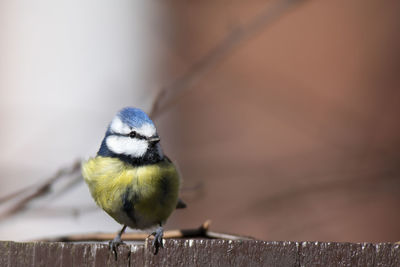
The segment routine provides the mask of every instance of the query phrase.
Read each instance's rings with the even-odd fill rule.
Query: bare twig
[[[165,97],[167,91],[166,87],[162,87],[157,93],[154,99],[153,104],[149,113],[149,115],[152,119],[153,118],[155,117],[157,113],[156,113],[159,109],[160,108],[159,106],[162,101]]]
[[[263,10],[260,14],[255,17],[248,23],[231,31],[227,36],[198,61],[193,64],[184,74],[173,81],[168,85],[161,88],[154,101],[150,114],[153,117],[157,117],[174,104],[186,89],[190,87],[196,82],[201,79],[214,67],[219,64],[237,48],[250,38],[255,36],[264,30],[288,11],[305,0],[283,0],[281,1],[277,1],[273,6],[269,6]],[[166,100],[165,100],[167,93],[172,95]]]
[[[22,189],[16,191],[2,197],[0,197],[0,205],[4,203],[14,199],[18,197],[19,196],[23,195],[27,192],[31,190],[34,186],[32,185],[27,187],[26,187]]]
[[[68,175],[72,175],[80,170],[80,161],[75,161],[72,165],[65,168],[59,169],[53,176],[46,180],[39,186],[32,186],[28,187],[6,196],[1,199],[2,200],[1,205],[5,202],[10,201],[14,199],[23,194],[25,196],[10,208],[0,214],[0,220],[4,219],[24,209],[28,203],[34,199],[41,197],[48,193],[52,185],[58,180]]]
[[[164,238],[168,239],[175,238],[198,238],[200,237],[214,239],[249,240],[247,239],[253,239],[253,238],[228,234],[212,232],[209,231],[209,227],[212,221],[208,220],[199,227],[194,229],[176,230],[170,230],[164,232]],[[92,234],[71,235],[47,239],[42,239],[37,241],[65,242],[71,242],[94,241],[106,241],[111,240],[115,237],[115,233],[96,233]],[[121,237],[125,241],[142,241],[146,240],[150,236],[146,233],[126,233]]]

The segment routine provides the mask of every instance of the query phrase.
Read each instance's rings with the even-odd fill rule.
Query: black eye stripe
[[[148,138],[145,136],[138,133],[134,131],[131,132],[132,133],[127,134],[116,133],[112,133],[112,135],[116,136],[120,136],[134,138],[143,140],[147,140]],[[133,132],[135,133],[134,135]]]
[[[131,132],[126,136],[129,136],[131,138],[143,139],[147,139],[148,138],[140,134],[135,131],[133,131]]]
[[[136,135],[136,138],[141,139],[146,139],[148,138],[142,135]]]

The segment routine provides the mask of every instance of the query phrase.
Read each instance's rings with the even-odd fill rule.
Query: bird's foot
[[[163,228],[164,227],[160,226],[156,229],[157,230],[150,235],[153,235],[154,237],[152,244],[152,245],[155,249],[154,255],[156,255],[158,253],[160,246],[161,248],[165,247],[163,245]]]
[[[114,252],[115,260],[117,260],[117,252],[118,246],[121,246],[119,245],[124,244],[122,240],[120,235],[117,235],[114,239],[109,242],[109,247],[111,252],[112,250],[113,254]]]

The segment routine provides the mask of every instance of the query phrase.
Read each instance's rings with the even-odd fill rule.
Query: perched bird
[[[159,142],[160,140],[153,122],[141,109],[128,107],[121,110],[111,121],[96,157],[90,159],[82,164],[82,174],[96,203],[113,218],[119,223],[123,225],[122,229],[110,243],[110,247],[115,253],[117,247],[122,243],[121,236],[127,227],[138,229],[146,229],[158,225],[157,230],[151,234],[154,235],[153,245],[157,254],[159,247],[163,247],[163,230],[162,226],[175,208],[181,208],[185,206],[178,198],[180,179],[178,172],[174,164],[164,155]]]

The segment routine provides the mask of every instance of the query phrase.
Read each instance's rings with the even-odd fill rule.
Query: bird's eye
[[[135,138],[137,135],[138,134],[134,131],[133,131],[129,133],[129,137],[131,138]]]

